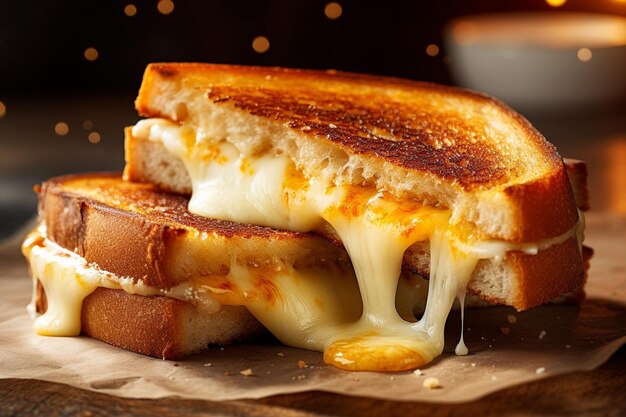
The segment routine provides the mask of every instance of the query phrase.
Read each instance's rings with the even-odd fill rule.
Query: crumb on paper
[[[203,366],[207,367],[211,367],[212,365],[212,363],[205,363]]]
[[[491,377],[492,382],[493,381],[497,380],[497,376],[493,375]]]
[[[546,335],[548,333],[544,330],[542,330],[539,335],[538,337],[541,341]]]
[[[277,356],[281,357],[284,357],[285,356],[283,352],[279,352],[278,351]]]
[[[298,368],[303,369],[308,367],[306,363],[304,362],[306,361],[300,360],[298,362]]]
[[[513,324],[517,322],[517,317],[515,315],[511,314],[510,313],[507,317],[507,321],[511,324]]]
[[[306,375],[302,374],[298,374],[300,375],[294,376],[293,375],[292,380],[302,380],[306,379]]]
[[[441,387],[438,379],[433,377],[428,377],[430,378],[426,378],[423,383],[423,386],[428,389],[436,389]]]
[[[390,380],[394,380],[395,379],[394,376],[390,376],[389,378]]]
[[[422,371],[419,369],[417,369],[413,371],[413,374],[417,376],[421,376],[422,375]]]
[[[506,335],[510,334],[510,328],[508,327],[501,327],[500,329],[502,334]]]
[[[240,374],[247,377],[249,376],[253,376],[254,374],[251,368],[247,368],[247,369],[240,371]]]
[[[470,364],[472,367],[476,367],[476,363],[472,363]]]
[[[537,374],[541,374],[545,373],[545,367],[540,367],[535,370],[536,375]]]

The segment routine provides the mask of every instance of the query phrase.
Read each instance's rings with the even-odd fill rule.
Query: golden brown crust
[[[220,311],[211,315],[209,319],[191,303],[171,298],[160,296],[149,297],[127,293],[122,290],[98,288],[83,301],[81,313],[81,333],[115,346],[138,353],[164,359],[178,359],[204,350],[210,344],[226,344],[252,337],[263,332],[263,326],[254,319],[242,306],[223,306]],[[42,285],[38,281],[36,302],[37,312],[44,313],[47,308],[47,299]],[[199,336],[192,333],[203,330],[197,324],[212,325],[220,322],[229,323],[215,332],[210,329]]]
[[[578,243],[575,236],[562,244],[552,246],[533,255],[515,251],[506,254],[514,269],[518,274],[514,283],[516,287],[515,293],[517,297],[512,304],[519,310],[525,310],[554,299],[564,293],[573,291],[581,286],[584,280],[583,260],[579,257],[572,257],[572,251],[578,251]],[[501,300],[494,300],[487,294],[474,292],[470,288],[469,293],[474,293],[487,301],[501,303]]]
[[[177,342],[183,338],[180,333],[182,329],[179,320],[185,314],[183,310],[190,307],[189,303],[165,297],[146,297],[128,294],[123,291],[99,288],[84,300],[81,315],[82,333],[106,342],[115,346],[147,355],[167,359],[172,359],[183,356],[181,349]]]
[[[549,176],[527,183],[513,185],[505,189],[505,194],[510,200],[512,205],[518,207],[516,224],[519,225],[510,238],[514,241],[534,240],[547,239],[565,233],[569,230],[578,222],[579,216],[566,171],[562,169]]]
[[[344,251],[321,237],[313,234],[283,231],[262,227],[214,220],[191,214],[187,209],[188,199],[182,196],[160,192],[152,185],[126,182],[118,174],[106,173],[61,176],[43,183],[39,194],[40,210],[46,224],[48,238],[111,273],[143,280],[145,284],[160,288],[169,288],[198,275],[224,275],[228,273],[231,261],[231,248],[236,248],[239,261],[275,265],[285,262],[293,264],[323,266],[340,258],[337,263],[349,265],[348,258]],[[188,268],[187,261],[194,265]],[[203,238],[204,233],[211,238]]]
[[[76,221],[80,220],[86,203],[91,206],[103,205],[102,210],[130,210],[135,215],[157,225],[168,225],[179,229],[196,230],[212,233],[223,237],[262,238],[284,239],[305,238],[308,234],[281,230],[247,224],[241,224],[211,219],[187,212],[188,199],[184,196],[162,192],[153,185],[146,183],[140,184],[121,181],[120,173],[91,173],[87,174],[72,174],[52,178],[42,184],[40,196],[56,196],[61,199],[62,206],[49,207],[46,198],[41,199],[43,213],[56,209],[68,210],[67,220],[74,220],[70,227],[60,224],[66,235],[75,235],[80,238],[81,233],[80,226]],[[51,217],[63,216],[60,212]]]
[[[371,155],[414,170],[430,172],[445,179],[458,182],[467,188],[474,188],[483,184],[503,183],[516,174],[517,166],[503,164],[501,151],[488,139],[490,128],[481,119],[469,117],[456,110],[446,110],[441,101],[447,96],[459,98],[474,106],[483,106],[506,115],[512,124],[517,124],[534,146],[541,149],[542,154],[553,170],[559,170],[560,159],[554,147],[524,118],[494,98],[471,91],[428,83],[394,78],[351,73],[280,68],[189,63],[154,63],[147,67],[136,105],[140,114],[147,117],[168,117],[150,103],[149,95],[160,77],[206,89],[206,97],[215,104],[229,105],[262,118],[281,122],[313,139],[324,138],[356,153]]]

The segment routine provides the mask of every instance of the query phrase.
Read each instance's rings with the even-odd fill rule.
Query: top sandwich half
[[[305,178],[320,177],[334,185],[349,184],[370,187],[387,192],[395,198],[408,199],[451,209],[451,222],[463,225],[482,237],[517,242],[529,242],[561,235],[576,225],[578,216],[562,160],[552,145],[521,116],[495,99],[473,92],[421,82],[348,73],[204,64],[150,64],[146,71],[136,104],[138,111],[145,117],[165,119],[188,128],[185,145],[189,151],[201,145],[206,158],[224,140],[234,144],[240,153],[251,156],[267,154],[285,155]],[[160,181],[164,187],[180,192],[191,193],[191,185],[184,177]]]

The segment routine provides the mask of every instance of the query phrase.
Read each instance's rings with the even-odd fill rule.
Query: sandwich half
[[[120,174],[105,174],[65,175],[50,179],[38,187],[40,224],[23,243],[23,251],[29,262],[34,281],[31,311],[41,313],[35,320],[35,331],[41,335],[70,336],[82,333],[129,350],[166,359],[180,358],[204,350],[211,344],[226,344],[262,333],[265,329],[252,315],[262,316],[267,327],[287,340],[300,337],[297,328],[306,333],[306,324],[297,321],[355,320],[360,312],[357,285],[348,257],[343,249],[319,236],[209,219],[188,213],[186,197],[159,192],[154,185],[124,182]]]
[[[314,232],[341,242],[352,262],[363,308],[358,319],[328,327],[296,345],[324,351],[324,361],[341,368],[355,370],[403,370],[425,365],[442,352],[444,322],[456,297],[462,301],[467,290],[490,302],[510,305],[520,310],[539,305],[580,287],[584,281],[582,240],[585,220],[577,207],[564,162],[554,147],[521,116],[491,97],[458,89],[398,79],[345,73],[203,64],[152,64],[147,67],[136,104],[139,113],[147,118],[126,131],[126,180],[152,183],[164,190],[190,195],[189,211],[200,216],[297,232]],[[416,322],[405,319],[395,306],[399,279],[407,257],[421,260],[412,263],[428,273],[429,289],[423,316]]]

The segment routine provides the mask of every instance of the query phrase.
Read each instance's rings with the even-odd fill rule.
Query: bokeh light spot
[[[101,137],[99,133],[97,132],[92,132],[88,135],[88,139],[90,143],[95,144],[99,143],[101,139]]]
[[[54,130],[57,135],[62,136],[66,136],[69,132],[69,126],[67,123],[63,122],[57,122],[55,125]]]
[[[592,58],[592,51],[588,48],[580,48],[577,52],[577,56],[580,61],[583,62],[587,62],[591,60]]]
[[[137,13],[137,9],[135,5],[133,4],[129,4],[124,7],[124,14],[127,16],[132,17],[136,15]]]
[[[256,37],[255,37],[252,43],[252,47],[256,53],[264,53],[268,51],[270,47],[270,43],[267,37],[263,36],[258,36]]]
[[[174,2],[171,0],[159,0],[158,4],[157,5],[158,12],[164,15],[168,15],[172,13],[174,10]]]
[[[90,48],[85,49],[84,54],[85,59],[87,59],[89,61],[94,61],[98,59],[99,54],[96,48],[92,47],[88,47]]]
[[[426,54],[431,57],[434,57],[438,55],[440,51],[438,45],[434,44],[429,44],[426,48]]]
[[[327,18],[333,20],[337,19],[342,16],[343,11],[342,7],[339,3],[335,2],[329,2],[331,3],[327,3],[324,9],[324,12]]]

